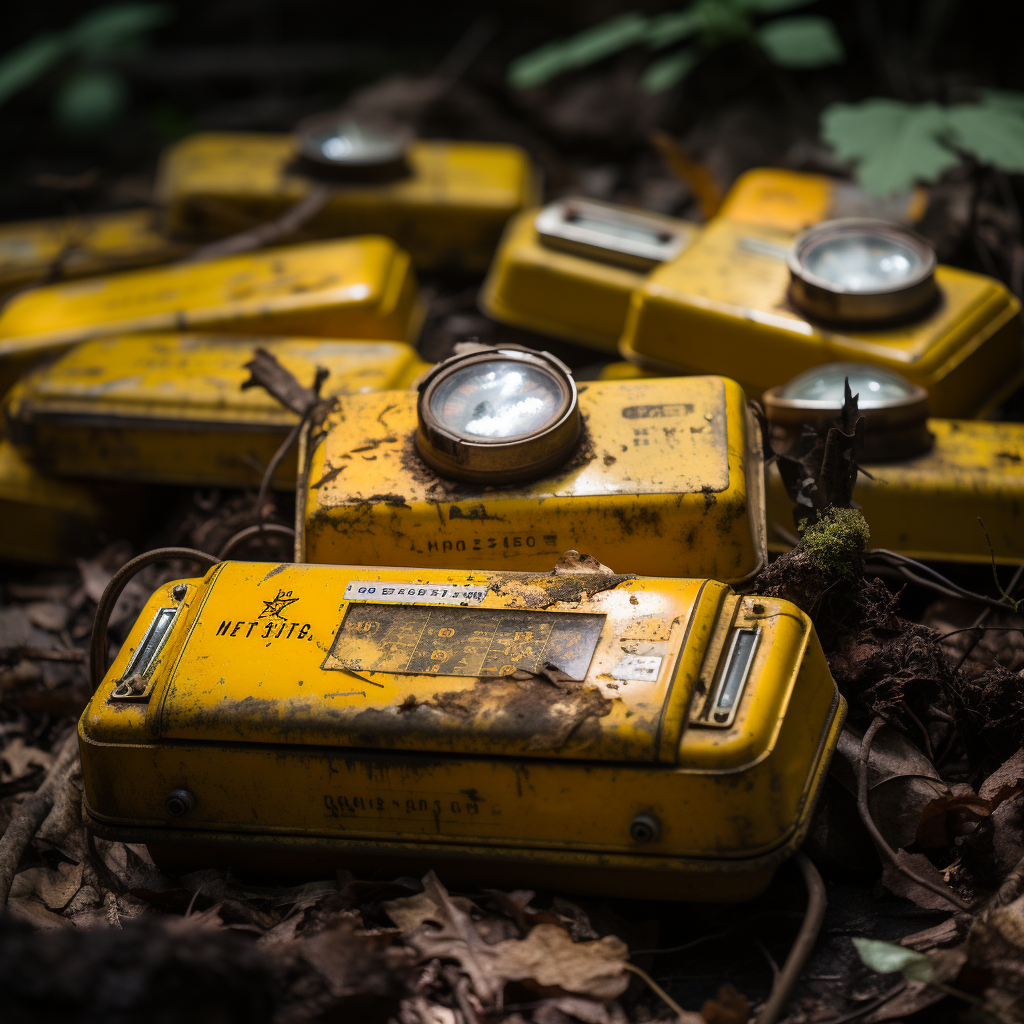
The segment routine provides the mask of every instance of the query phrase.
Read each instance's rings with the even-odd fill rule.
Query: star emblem
[[[271,600],[263,600],[265,606],[264,611],[260,612],[258,618],[273,617],[283,619],[287,618],[281,613],[290,605],[299,599],[296,597],[292,597],[292,591],[287,591],[279,590],[275,598]]]

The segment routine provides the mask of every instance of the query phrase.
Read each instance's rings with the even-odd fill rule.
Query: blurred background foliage
[[[55,0],[9,7],[0,41],[0,218],[7,219],[144,203],[159,150],[168,142],[199,129],[286,130],[305,114],[353,101],[404,119],[424,135],[501,139],[526,145],[545,169],[549,190],[573,190],[699,218],[700,208],[681,186],[653,185],[663,161],[650,141],[656,131],[668,132],[724,188],[745,168],[763,163],[858,176],[865,187],[879,195],[925,181],[949,192],[950,217],[982,230],[980,243],[951,231],[941,254],[1006,278],[1024,277],[993,232],[1019,231],[1020,172],[1024,171],[1024,65],[1004,7],[957,0],[693,0],[689,3],[532,0],[480,4],[337,5],[318,0],[185,0],[162,3],[103,4]]]

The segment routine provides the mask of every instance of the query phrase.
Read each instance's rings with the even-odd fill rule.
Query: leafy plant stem
[[[900,862],[896,854],[882,835],[872,817],[868,803],[868,760],[876,734],[886,723],[882,717],[876,716],[864,734],[857,769],[857,806],[862,821],[872,837],[878,850],[893,867],[917,885],[934,893],[944,899],[958,910],[969,911],[972,907],[948,888],[921,876]]]

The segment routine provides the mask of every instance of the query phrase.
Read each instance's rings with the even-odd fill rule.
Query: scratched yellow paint
[[[485,271],[507,218],[524,206],[537,201],[539,180],[525,151],[509,144],[418,141],[409,148],[410,175],[387,184],[339,185],[323,208],[299,230],[305,238],[377,233],[389,236],[410,252],[417,267],[434,269],[455,268],[473,272]],[[304,197],[311,181],[296,170],[294,137],[283,134],[228,132],[209,132],[192,135],[170,147],[163,155],[156,188],[157,197],[166,205],[169,230],[184,237],[214,237],[246,229],[275,218]]]
[[[619,338],[625,325],[632,293],[644,281],[645,273],[543,245],[535,226],[538,207],[521,212],[509,223],[480,294],[480,306],[495,319],[547,335],[563,338],[609,352],[617,352]],[[697,232],[696,226],[665,218],[675,230],[689,237]]]
[[[250,373],[244,367],[261,347],[276,357],[303,385],[312,385],[318,366],[330,371],[320,391],[323,398],[407,386],[427,366],[405,342],[259,338],[225,335],[155,334],[118,336],[81,343],[52,364],[30,372],[11,389],[5,409],[10,433],[24,455],[50,474],[208,486],[258,487],[267,464],[299,418],[260,387],[242,388]],[[297,478],[294,449],[275,473],[273,485],[291,491]]]
[[[42,565],[72,565],[75,559],[96,550],[110,535],[124,536],[142,513],[137,496],[128,488],[87,484],[77,481],[58,480],[42,474],[23,457],[9,440],[0,437],[0,561]]]
[[[54,218],[0,225],[0,294],[50,278],[74,278],[169,261],[185,254],[190,246],[165,236],[160,229],[160,213],[149,208],[112,213]]]
[[[345,240],[288,246],[204,262],[135,271],[32,289],[13,298],[0,313],[0,393],[5,392],[19,375],[34,364],[91,338],[134,332],[186,330],[241,334],[408,340],[418,331],[420,319],[415,276],[407,254],[383,237],[367,236]]]
[[[415,452],[416,396],[414,392],[388,392],[344,398],[309,448],[308,490],[301,487],[297,518],[299,559],[311,562],[531,570],[544,569],[558,552],[571,548],[593,555],[617,571],[705,576],[733,583],[755,573],[765,561],[762,453],[759,432],[737,384],[724,378],[698,377],[596,382],[580,386],[579,403],[588,433],[577,454],[551,476],[529,483],[495,487],[445,481],[426,468]]]
[[[894,550],[916,558],[988,563],[993,555],[1002,564],[1024,563],[1024,424],[930,419],[927,426],[936,439],[932,450],[915,458],[889,463],[864,463],[871,476],[859,476],[853,498],[861,504],[871,532],[870,546]],[[774,464],[768,475],[768,514],[770,542],[780,549],[788,547],[770,527],[777,523],[792,534],[794,527],[791,505]],[[991,552],[984,532],[991,538]]]
[[[722,584],[706,580],[610,577],[600,574],[524,574],[223,562],[201,579],[186,580],[180,601],[169,582],[153,595],[79,723],[87,809],[99,833],[154,845],[229,843],[235,858],[271,848],[346,864],[350,856],[418,856],[442,860],[457,849],[469,862],[502,863],[530,874],[562,872],[569,888],[703,900],[740,900],[755,895],[802,839],[845,712],[808,617],[784,600],[739,597]],[[702,722],[693,709],[718,691],[724,652],[735,635],[755,631],[758,639],[731,724],[719,728]],[[114,692],[160,608],[178,611],[151,666],[135,664],[139,691],[126,701]],[[554,681],[515,667],[563,657],[577,659],[574,677]],[[486,648],[507,674],[454,674]],[[646,843],[630,832],[636,815],[653,815],[660,832]],[[190,792],[193,808],[177,817],[164,804],[170,792]],[[367,666],[367,653],[388,660],[387,670]]]
[[[687,250],[652,272],[634,293],[619,352],[627,359],[667,371],[732,374],[754,397],[818,364],[847,360],[887,367],[928,390],[931,409],[938,417],[971,416],[992,409],[1024,376],[1018,300],[996,279],[940,265],[935,276],[943,299],[934,310],[910,324],[866,330],[831,329],[806,321],[788,302],[789,269],[782,255],[802,228],[820,217],[829,197],[819,180],[807,182],[791,172],[773,172],[771,189],[747,189],[741,201],[725,203],[724,212],[707,225]],[[786,199],[787,181],[793,193]]]

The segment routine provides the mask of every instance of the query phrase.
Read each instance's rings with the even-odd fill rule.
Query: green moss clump
[[[863,557],[870,535],[868,524],[860,510],[831,507],[819,513],[816,521],[805,520],[800,523],[803,548],[819,570],[828,578],[848,578],[863,575]]]

